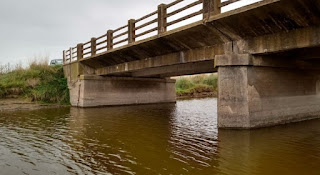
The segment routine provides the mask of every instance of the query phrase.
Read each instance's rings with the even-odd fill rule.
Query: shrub
[[[177,79],[176,84],[176,92],[178,96],[187,95],[192,95],[201,93],[206,92],[216,92],[218,88],[217,86],[218,80],[217,75],[215,74],[212,74],[208,75],[201,75],[190,77],[185,77]]]
[[[176,82],[176,88],[182,90],[186,90],[191,88],[195,85],[189,80],[191,79],[185,78],[179,78]]]
[[[204,81],[203,84],[205,84],[214,88],[215,89],[217,89],[218,79],[216,75],[212,74],[208,76],[207,77]]]

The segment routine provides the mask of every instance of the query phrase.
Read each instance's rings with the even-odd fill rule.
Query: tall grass
[[[216,74],[211,74],[209,75],[200,75],[189,77],[182,77],[177,79],[176,84],[176,91],[178,96],[191,95],[196,93],[211,92],[216,93],[218,89],[217,83],[218,85],[218,79]]]
[[[17,66],[9,69],[8,66],[0,74],[0,98],[11,97],[17,97],[28,98],[34,101],[49,103],[57,103],[64,104],[69,103],[69,93],[67,85],[67,81],[64,77],[63,70],[63,66],[48,66],[48,59],[35,59],[29,62],[29,65],[26,69],[21,66]]]

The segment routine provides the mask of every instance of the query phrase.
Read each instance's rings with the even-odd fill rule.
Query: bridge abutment
[[[296,60],[292,59],[272,58],[269,56],[254,56],[246,54],[229,55],[217,56],[217,62],[219,79],[218,120],[219,128],[230,128],[239,129],[263,127],[312,119],[320,117],[320,73],[318,70],[304,67],[299,67]]]
[[[175,84],[175,80],[167,79],[155,79],[139,78],[117,77],[105,77],[93,75],[81,75],[78,81],[74,83],[69,85],[71,101],[72,106],[83,107],[113,106],[118,105],[148,104],[153,103],[163,103],[174,102],[176,101]]]

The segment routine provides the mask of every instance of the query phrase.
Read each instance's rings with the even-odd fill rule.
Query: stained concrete
[[[311,119],[320,117],[320,96],[319,92],[320,70],[314,70],[302,69],[298,67],[270,67],[270,64],[264,64],[260,61],[259,66],[245,65],[237,61],[237,59],[229,64],[219,64],[224,63],[227,58],[220,57],[223,61],[218,61],[219,89],[218,108],[218,122],[219,128],[253,128],[270,126],[283,123],[287,123]],[[253,57],[249,63],[255,62]],[[257,59],[264,59],[260,57]],[[268,60],[269,58],[264,58]]]
[[[71,101],[71,106],[84,107],[113,106],[118,105],[150,104],[151,103],[168,103],[176,101],[175,84],[175,80],[167,79],[160,79],[128,78],[106,77],[87,75],[81,75],[78,81],[72,84],[69,84]]]

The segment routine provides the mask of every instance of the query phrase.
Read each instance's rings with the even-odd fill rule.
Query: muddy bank
[[[27,100],[21,99],[0,99],[0,112],[5,112],[18,111],[35,110],[49,108],[53,108],[68,107],[64,105],[50,104],[43,104],[31,102]]]
[[[217,98],[218,94],[217,96],[217,92],[202,92],[198,93],[178,93],[177,95],[177,99],[183,99],[198,98],[203,98],[210,97]]]

